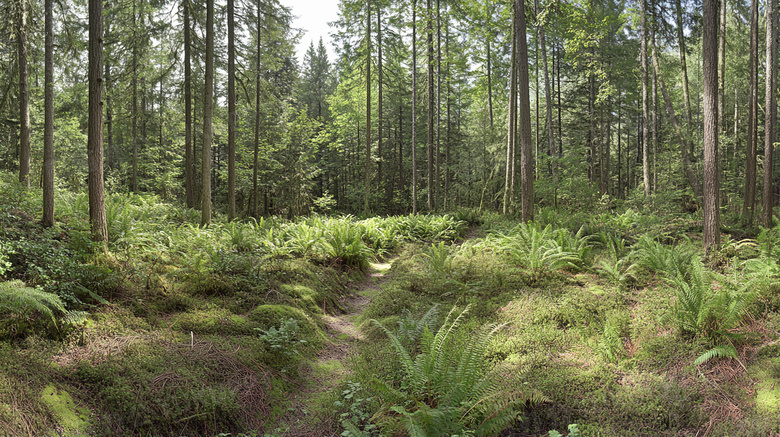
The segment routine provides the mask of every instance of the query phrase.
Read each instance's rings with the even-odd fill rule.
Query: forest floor
[[[340,303],[349,311],[340,315],[325,315],[321,318],[326,327],[325,331],[330,340],[313,361],[302,363],[301,380],[306,381],[301,390],[291,395],[290,405],[284,418],[282,427],[276,429],[288,437],[323,436],[336,436],[340,434],[340,425],[332,420],[332,414],[317,406],[328,408],[333,401],[327,398],[332,397],[334,390],[348,374],[346,363],[357,343],[365,340],[361,328],[354,323],[371,302],[372,297],[380,293],[382,284],[389,280],[388,273],[392,266],[393,259],[384,262],[370,263],[370,270],[365,279],[354,287],[354,291]]]

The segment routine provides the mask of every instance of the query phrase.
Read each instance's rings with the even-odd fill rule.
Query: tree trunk
[[[751,0],[750,50],[750,77],[749,112],[748,141],[746,155],[746,166],[745,193],[742,214],[743,224],[746,226],[751,226],[753,222],[753,218],[756,190],[757,177],[756,164],[757,157],[758,125],[758,0]]]
[[[53,75],[53,0],[45,0],[45,80],[44,97],[45,103],[43,159],[43,225],[50,228],[54,223],[54,150],[53,146],[54,124],[54,101],[53,94],[54,90]]]
[[[106,157],[106,166],[110,172],[115,168],[115,154],[113,140],[113,111],[112,92],[111,63],[110,56],[104,54],[104,67],[105,71],[104,75],[106,108],[105,112],[106,138],[106,145],[105,149]],[[104,27],[105,29],[104,42],[110,38],[110,23],[105,23]],[[106,1],[104,8],[110,8],[110,2]]]
[[[649,149],[650,143],[650,136],[649,103],[647,51],[647,31],[648,25],[646,0],[641,0],[641,33],[640,52],[641,64],[642,86],[642,139],[643,143],[642,154],[642,165],[643,173],[644,195],[647,199],[650,195]]]
[[[441,169],[440,161],[441,155],[440,151],[441,147],[441,59],[441,15],[440,0],[436,0],[437,20],[437,61],[436,72],[437,70],[435,108],[436,106],[436,132],[435,164],[434,199],[437,209],[439,204],[441,180],[440,181]]]
[[[379,188],[383,182],[383,107],[383,58],[382,47],[383,49],[382,36],[381,7],[377,5],[377,36],[378,76],[378,121],[377,126],[378,132],[378,136],[377,140],[378,144],[377,156],[378,160],[377,169],[377,187]],[[393,184],[387,184],[388,187]]]
[[[557,168],[558,162],[555,158],[555,148],[554,131],[552,115],[552,99],[550,83],[546,44],[546,36],[544,27],[539,20],[537,27],[542,55],[544,80],[546,115],[546,121],[548,140],[548,152],[552,162],[551,168],[554,184],[557,179]],[[539,5],[539,1],[535,0],[535,8],[538,22],[540,14]]]
[[[261,115],[260,109],[261,97],[261,40],[262,18],[262,12],[261,1],[257,0],[256,45],[256,72],[255,83],[256,87],[255,102],[255,120],[253,150],[253,177],[252,182],[253,186],[252,195],[252,216],[256,218],[259,216],[259,189],[258,185],[259,171],[259,150]]]
[[[427,186],[428,190],[427,195],[427,206],[429,211],[433,211],[435,207],[434,169],[434,131],[435,127],[434,122],[435,107],[434,92],[434,55],[433,32],[433,19],[432,0],[427,0],[427,94],[427,106],[428,110],[427,119],[427,167],[428,171],[427,180]]]
[[[138,150],[137,129],[138,107],[137,97],[138,81],[138,44],[140,44],[140,39],[137,34],[137,19],[136,2],[133,0],[132,9],[133,16],[132,21],[133,28],[132,31],[133,35],[132,48],[131,72],[132,104],[131,114],[132,124],[132,162],[131,185],[131,189],[134,193],[138,191]]]
[[[367,0],[366,39],[367,48],[366,61],[366,131],[365,180],[364,203],[364,214],[369,214],[370,209],[369,200],[370,196],[371,158],[371,41],[370,37],[371,29],[371,0]]]
[[[726,41],[727,0],[721,0],[720,7],[720,23],[719,46],[719,57],[720,65],[719,76],[720,80],[719,87],[719,98],[718,102],[719,118],[719,129],[724,133],[726,132],[725,111],[725,63]],[[680,0],[677,1],[679,5]]]
[[[515,4],[518,11],[517,17],[518,21],[517,26],[518,54],[517,58],[518,64],[518,87],[519,101],[518,106],[521,159],[521,212],[523,222],[527,223],[533,220],[534,192],[533,188],[534,178],[534,168],[531,150],[532,141],[531,132],[530,103],[529,87],[528,54],[526,34],[526,25],[525,10],[522,0],[515,0]]]
[[[693,134],[694,126],[692,118],[692,107],[690,101],[690,97],[688,73],[686,58],[686,46],[683,31],[684,27],[681,4],[681,0],[675,0],[677,19],[677,35],[680,54],[682,75],[683,95],[684,108],[686,120],[685,130],[683,132],[687,141],[688,153],[689,158],[695,156],[693,140]]]
[[[227,8],[228,20],[228,117],[228,219],[232,221],[236,216],[235,170],[236,124],[236,103],[235,80],[235,36],[234,13],[234,0],[228,0]]]
[[[717,108],[718,67],[717,62],[718,0],[703,0],[703,23],[702,27],[703,37],[703,76],[704,148],[703,232],[703,242],[705,253],[709,254],[718,248],[720,241],[719,192]]]
[[[416,0],[412,0],[412,87],[412,129],[411,148],[412,170],[412,193],[413,201],[412,210],[414,215],[417,215],[417,207],[418,203],[417,194],[416,145],[416,128],[417,124],[416,115],[417,83],[417,78],[416,25]]]
[[[494,125],[493,98],[492,93],[492,74],[491,55],[492,57],[490,39],[488,38],[486,45],[486,62],[487,74],[488,102],[490,129],[492,134],[492,132]]]
[[[214,49],[214,0],[207,0],[206,41],[206,54],[205,58],[204,87],[203,105],[204,109],[203,132],[202,159],[202,207],[201,226],[206,226],[210,223],[212,210],[211,203],[211,160],[212,132],[213,100]]]
[[[518,30],[517,23],[517,0],[513,5],[513,19],[511,31],[511,54],[509,84],[509,100],[508,104],[507,135],[505,185],[503,197],[503,214],[507,215],[512,212],[513,200],[512,172],[514,171],[513,160],[515,155],[514,150],[516,146],[517,132],[517,67],[518,69],[517,54],[518,50],[517,45],[518,39],[517,34]]]
[[[182,0],[183,5],[184,31],[184,75],[185,123],[185,182],[186,204],[188,208],[194,208],[196,205],[195,192],[194,155],[192,139],[192,97],[191,82],[192,78],[191,69],[191,60],[190,9],[189,10],[190,0]]]
[[[680,152],[683,165],[683,169],[686,175],[689,185],[692,189],[698,201],[700,201],[702,196],[702,189],[692,167],[688,153],[688,148],[686,145],[686,137],[681,127],[678,122],[675,111],[663,80],[659,74],[659,85],[669,118],[675,131],[678,136],[680,144]],[[651,48],[653,67],[656,72],[660,72],[660,65],[657,57],[655,45]]]
[[[776,75],[777,69],[776,61],[777,17],[775,0],[768,0],[766,8],[766,54],[765,109],[766,113],[765,124],[765,135],[763,197],[763,212],[762,223],[765,228],[772,228],[773,222],[773,156],[775,136],[774,129],[777,113],[775,92],[777,81]]]
[[[21,0],[21,9],[19,13],[17,27],[17,36],[19,83],[20,133],[19,134],[20,147],[19,160],[19,181],[24,185],[29,188],[30,158],[31,153],[30,138],[31,131],[30,126],[29,97],[27,51],[27,29],[28,13],[26,0]]]
[[[88,94],[89,103],[88,116],[88,186],[90,223],[93,240],[104,244],[108,242],[103,175],[103,118],[102,97],[103,77],[102,79],[103,61],[103,5],[102,0],[89,0],[89,19]]]

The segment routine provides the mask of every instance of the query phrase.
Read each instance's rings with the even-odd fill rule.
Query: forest
[[[279,0],[4,0],[0,25],[0,436],[623,436],[780,436],[780,228],[774,205],[780,200],[780,179],[775,171],[778,15],[774,1],[550,0],[340,0],[331,31],[333,60],[322,39],[299,56],[295,48],[306,29],[295,28],[292,8]]]

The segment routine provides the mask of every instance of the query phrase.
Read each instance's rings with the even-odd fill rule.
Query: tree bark
[[[369,199],[370,199],[371,155],[371,64],[371,7],[371,0],[367,0],[366,39],[367,48],[366,59],[366,133],[365,168],[364,214],[368,215],[370,210]]]
[[[44,97],[45,103],[43,159],[43,216],[42,221],[44,226],[49,227],[54,224],[54,150],[53,145],[54,123],[54,101],[53,94],[54,90],[53,67],[53,0],[45,0],[45,80]]]
[[[677,35],[680,54],[682,76],[684,110],[686,119],[685,129],[683,132],[687,141],[688,153],[689,159],[695,155],[693,140],[693,132],[692,107],[690,101],[690,96],[688,74],[686,55],[686,46],[683,31],[684,27],[681,4],[681,0],[675,0],[677,20]]]
[[[514,170],[513,160],[515,155],[514,150],[516,146],[517,132],[517,70],[518,66],[517,57],[518,49],[517,45],[518,39],[517,34],[518,30],[517,23],[518,20],[517,1],[513,1],[513,19],[511,31],[511,52],[509,84],[509,100],[508,104],[507,133],[506,163],[505,184],[503,198],[503,214],[510,214],[512,211],[514,196],[512,180],[512,174]]]
[[[235,80],[235,36],[234,13],[234,0],[228,0],[227,8],[228,20],[228,118],[228,219],[232,221],[236,216],[236,195],[235,191],[236,177],[235,173],[236,123],[236,103]]]
[[[704,157],[703,222],[703,243],[706,255],[718,248],[720,240],[719,193],[717,102],[718,98],[717,91],[718,83],[717,64],[718,0],[703,0],[703,87],[704,139]]]
[[[140,39],[137,33],[137,19],[136,2],[133,0],[132,7],[133,18],[132,19],[133,46],[132,50],[131,71],[132,76],[131,80],[132,96],[131,116],[132,122],[132,159],[131,190],[136,193],[139,189],[138,180],[138,147],[137,130],[138,108],[137,96],[138,82],[138,44],[140,44]]]
[[[103,5],[102,0],[89,0],[89,16],[88,93],[89,104],[88,115],[88,185],[90,222],[93,241],[104,243],[108,242],[103,175],[103,113],[102,102],[103,80],[102,76],[103,64]]]
[[[30,157],[31,153],[30,138],[31,131],[30,124],[29,99],[28,73],[27,50],[27,29],[28,13],[26,0],[21,0],[21,9],[19,13],[17,25],[18,71],[19,69],[19,92],[20,126],[19,139],[20,143],[19,164],[19,181],[24,185],[29,188],[30,184],[29,176],[30,170]]]
[[[773,158],[775,135],[774,129],[777,111],[775,93],[777,82],[777,67],[776,63],[777,57],[777,14],[775,0],[768,0],[766,8],[766,63],[765,86],[765,130],[763,186],[763,210],[762,223],[765,228],[771,228],[773,224]]]
[[[383,108],[383,88],[384,84],[383,71],[383,55],[382,50],[383,46],[382,37],[381,8],[378,4],[376,13],[377,19],[377,58],[378,66],[378,108],[377,112],[378,118],[377,126],[378,132],[378,136],[377,140],[378,144],[377,156],[378,160],[377,167],[377,188],[383,183]],[[393,184],[389,183],[385,186],[390,186]]]
[[[429,211],[433,211],[435,207],[434,169],[434,131],[435,127],[434,122],[435,104],[434,95],[434,55],[433,32],[433,17],[432,0],[427,0],[427,83],[427,106],[428,110],[427,119],[427,167],[428,171],[427,180],[427,206]]]
[[[202,156],[202,205],[201,226],[206,226],[210,223],[212,211],[211,198],[211,160],[212,132],[213,100],[214,49],[214,0],[207,0],[206,41],[206,52],[205,61],[203,106],[204,110]]]
[[[534,204],[534,166],[531,147],[532,143],[531,130],[529,83],[527,39],[526,38],[526,25],[525,10],[522,0],[514,0],[518,11],[518,25],[519,31],[517,36],[518,42],[518,87],[519,101],[518,106],[521,159],[521,212],[523,222],[527,223],[533,220],[534,214],[533,208]]]
[[[262,18],[262,10],[261,1],[257,0],[256,42],[256,60],[255,68],[256,72],[255,81],[256,90],[255,97],[255,120],[253,150],[253,176],[252,183],[253,187],[252,194],[252,217],[259,217],[259,189],[258,185],[259,171],[259,150],[261,115],[260,109],[261,97],[261,40]]]
[[[743,209],[742,214],[743,224],[750,227],[753,223],[753,219],[757,178],[756,164],[757,156],[758,128],[758,0],[751,0],[750,50],[750,83],[748,127],[748,141],[746,155],[746,174]]]
[[[719,129],[724,133],[726,132],[725,111],[725,56],[726,40],[727,0],[721,0],[720,7],[720,18],[719,49],[719,57],[720,65],[719,76],[720,80],[719,85],[719,98],[718,102],[719,120]],[[680,29],[678,32],[683,33]],[[679,5],[680,0],[677,0]]]
[[[647,199],[650,195],[649,149],[650,143],[650,136],[649,103],[647,49],[647,30],[648,24],[646,0],[640,0],[641,4],[641,33],[640,52],[641,64],[642,86],[642,142],[642,163],[643,175],[644,195]]]
[[[417,213],[417,207],[418,203],[417,194],[416,145],[416,128],[417,124],[416,115],[417,85],[417,71],[416,32],[416,0],[412,0],[412,88],[412,129],[411,148],[412,170],[412,194],[413,200],[412,211],[415,216]]]
[[[191,82],[192,78],[191,69],[190,0],[182,0],[183,6],[184,38],[184,89],[185,111],[185,182],[186,204],[188,208],[194,208],[196,205],[195,193],[194,154],[192,139],[192,97]]]

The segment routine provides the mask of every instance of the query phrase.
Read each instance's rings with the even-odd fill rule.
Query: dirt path
[[[340,436],[340,426],[329,419],[329,414],[321,408],[328,408],[330,401],[328,395],[348,373],[345,363],[355,345],[364,339],[359,327],[354,324],[356,319],[365,309],[371,301],[371,297],[380,290],[380,285],[388,279],[384,275],[390,270],[392,260],[387,263],[372,263],[370,272],[365,281],[356,287],[353,293],[343,303],[350,313],[337,316],[326,315],[321,318],[327,326],[325,330],[330,340],[314,361],[307,363],[302,370],[302,380],[307,381],[300,391],[291,394],[291,402],[284,420],[287,429],[280,429],[272,434],[267,430],[268,435],[282,435],[290,437],[327,436]]]

